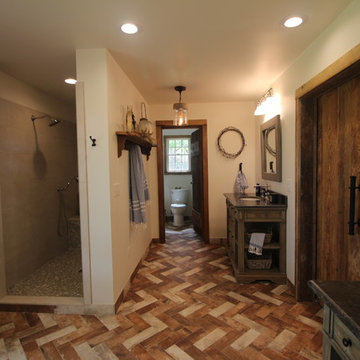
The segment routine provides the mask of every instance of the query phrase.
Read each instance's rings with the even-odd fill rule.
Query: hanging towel
[[[235,181],[234,188],[234,192],[236,193],[245,194],[245,189],[249,188],[248,187],[248,183],[245,175],[242,171],[242,163],[239,164],[239,169],[238,174]]]
[[[267,234],[263,233],[252,233],[251,236],[249,245],[248,252],[251,253],[258,255],[262,255],[262,252],[265,236]]]
[[[145,172],[144,170],[140,147],[140,146],[135,144],[131,144],[129,150],[130,172],[130,216],[131,223],[136,224],[146,224],[146,203],[149,199],[149,190]]]

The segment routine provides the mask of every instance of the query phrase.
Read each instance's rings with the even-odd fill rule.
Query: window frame
[[[164,174],[167,175],[187,175],[191,174],[191,136],[189,135],[165,135],[164,138]],[[172,172],[174,171],[168,171],[169,158],[168,149],[168,140],[171,139],[189,139],[189,155],[188,153],[189,161],[189,171],[178,171]]]

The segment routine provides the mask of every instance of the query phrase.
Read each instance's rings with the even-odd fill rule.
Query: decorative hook
[[[91,137],[93,136],[89,136],[90,140],[92,141],[92,145],[90,146],[96,146],[96,139],[94,138]]]
[[[242,162],[240,162],[239,167],[239,171],[242,172]]]

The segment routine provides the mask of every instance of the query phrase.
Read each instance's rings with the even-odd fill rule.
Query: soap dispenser
[[[256,196],[260,196],[261,194],[261,187],[259,183],[256,183],[255,187],[254,185],[255,189],[255,194]]]

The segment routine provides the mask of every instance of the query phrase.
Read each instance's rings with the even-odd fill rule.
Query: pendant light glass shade
[[[173,105],[174,113],[174,117],[173,124],[176,126],[180,126],[187,125],[188,123],[187,110],[184,103],[176,103]]]
[[[187,88],[183,86],[177,86],[176,85],[175,90],[179,92],[179,102],[173,105],[174,115],[173,125],[176,126],[181,126],[188,125],[188,121],[187,110],[186,104],[181,102],[181,92],[185,90]]]

